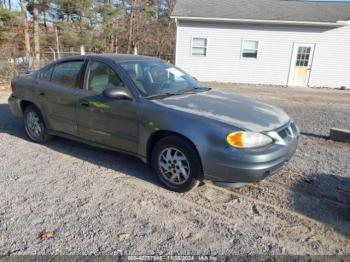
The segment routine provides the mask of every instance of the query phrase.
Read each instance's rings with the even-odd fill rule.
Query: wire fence
[[[31,72],[35,69],[31,66],[32,62],[28,60],[25,54],[20,53],[15,55],[11,55],[7,57],[3,54],[0,58],[0,84],[4,83],[8,83],[14,76],[22,74],[26,74]],[[71,56],[78,55],[82,54],[79,52],[57,52],[51,51],[53,52],[40,52],[40,65],[37,67],[40,68],[46,65],[59,59]],[[175,55],[171,54],[168,54],[157,56],[150,54],[139,54],[143,55],[156,57],[171,63],[175,63]],[[98,54],[91,52],[85,52],[85,55]]]
[[[0,58],[0,83],[8,83],[14,76],[22,74],[26,74],[32,72],[34,69],[32,65],[33,63],[33,58],[31,58],[31,62],[23,53],[18,53],[18,54],[5,57],[4,53]],[[79,53],[63,52],[59,54],[55,52],[40,52],[40,64],[36,67],[40,68],[60,58],[81,54]]]

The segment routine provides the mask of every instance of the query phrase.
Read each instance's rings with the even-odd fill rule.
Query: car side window
[[[77,86],[77,78],[81,69],[81,68],[84,63],[84,61],[68,61],[70,62],[66,62],[60,63],[55,65],[53,73],[51,79],[52,82],[74,88]]]
[[[101,93],[107,88],[111,86],[120,87],[124,87],[124,84],[114,70],[109,66],[103,63],[95,61],[90,61],[87,68],[86,72],[85,81],[85,86],[87,90],[95,92],[100,94]]]
[[[39,75],[39,79],[42,80],[46,81],[50,81],[53,69],[53,66],[49,66],[51,67],[45,68],[44,69],[40,71]]]

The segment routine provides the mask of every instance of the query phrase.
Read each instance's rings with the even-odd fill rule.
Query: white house
[[[209,81],[296,86],[336,87],[350,87],[350,3],[332,2],[318,2],[283,0],[177,0],[172,16],[177,21],[176,65],[183,69],[201,81]]]

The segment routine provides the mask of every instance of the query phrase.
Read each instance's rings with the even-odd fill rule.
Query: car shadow
[[[45,146],[51,149],[70,156],[75,157],[84,161],[122,173],[131,176],[144,180],[155,185],[163,187],[147,165],[137,158],[129,155],[94,147],[70,140],[57,137],[43,146]],[[8,104],[0,104],[0,133],[4,133],[29,141],[29,139],[24,130],[22,119],[14,117],[10,111]]]
[[[306,179],[301,180],[292,188],[294,205],[296,211],[311,218],[321,222],[333,228],[334,230],[348,238],[350,238],[350,178],[338,176],[333,174],[321,173],[312,175]]]

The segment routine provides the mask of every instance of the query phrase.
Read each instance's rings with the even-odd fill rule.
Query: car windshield
[[[196,92],[206,90],[201,85],[190,76],[183,71],[170,64],[160,61],[134,61],[130,62],[119,63],[123,69],[124,69],[140,92],[144,97],[153,98],[160,96],[175,95],[182,94],[188,92]]]

